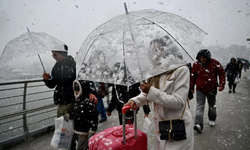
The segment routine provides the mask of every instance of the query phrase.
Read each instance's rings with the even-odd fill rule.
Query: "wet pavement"
[[[204,119],[204,126],[203,133],[199,134],[195,131],[194,134],[195,139],[194,150],[225,150],[223,149],[231,150],[245,150],[250,149],[250,80],[246,78],[250,76],[250,71],[248,70],[242,73],[242,78],[241,82],[237,86],[236,93],[228,93],[228,85],[226,84],[224,91],[218,93],[217,98],[217,118],[215,127],[210,127],[208,123],[207,110],[208,105],[206,104]],[[7,150],[54,150],[56,149],[49,145],[53,134],[53,130],[50,133],[44,134],[37,138],[30,141],[14,145]],[[117,113],[115,110],[110,117],[104,122],[99,124],[98,133],[105,129],[119,124]],[[148,150],[155,150],[155,143],[152,124],[151,127],[151,131],[149,135],[148,142]],[[138,116],[138,128],[142,129],[144,118],[143,109],[140,109]],[[195,115],[196,100],[195,98],[190,101],[190,105],[192,113],[194,119]],[[152,118],[152,114],[150,114],[149,118]]]

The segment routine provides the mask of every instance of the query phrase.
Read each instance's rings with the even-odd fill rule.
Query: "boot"
[[[237,93],[235,91],[236,87],[236,84],[234,84],[233,87],[233,93]]]

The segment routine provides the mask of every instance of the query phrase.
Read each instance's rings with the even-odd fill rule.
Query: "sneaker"
[[[202,130],[200,124],[196,124],[194,127],[194,131],[195,129],[198,133],[202,133]]]
[[[215,121],[209,121],[209,123],[210,127],[214,127],[215,125]]]
[[[107,120],[108,119],[101,119],[100,118],[99,123],[101,123]]]

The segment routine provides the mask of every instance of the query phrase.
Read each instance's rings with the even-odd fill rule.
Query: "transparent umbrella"
[[[0,60],[0,64],[4,64],[8,62],[13,59],[28,57],[38,55],[39,59],[44,70],[45,73],[45,70],[42,61],[39,54],[48,52],[49,51],[53,49],[63,49],[64,43],[50,35],[45,33],[39,32],[30,32],[28,28],[27,27],[28,32],[24,33],[21,35],[8,42],[5,47],[1,55]]]
[[[76,57],[77,69],[77,79],[88,80],[123,85],[131,85],[179,66],[193,61],[200,47],[203,38],[206,33],[194,24],[186,19],[174,14],[150,9],[128,12],[125,4],[126,13],[115,17],[101,25],[92,31],[84,41]],[[160,47],[158,43],[163,43]]]

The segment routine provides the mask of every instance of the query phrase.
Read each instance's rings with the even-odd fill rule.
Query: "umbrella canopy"
[[[37,55],[39,56],[39,54],[44,53],[53,49],[64,49],[64,43],[60,41],[52,36],[45,33],[35,32],[31,32],[27,31],[29,32],[24,33],[21,35],[8,42],[4,49],[0,58],[0,64],[4,64],[13,59],[21,58],[25,57],[29,57]]]
[[[174,14],[150,9],[131,12],[117,16],[106,22],[98,27],[90,33],[83,43],[76,57],[77,69],[77,79],[87,80],[124,85],[131,85],[135,83],[177,67],[186,63],[193,61],[198,51],[203,38],[206,33],[194,24],[184,18]]]
[[[244,58],[237,57],[237,60],[240,60],[245,62],[249,64],[249,60],[248,60]]]

